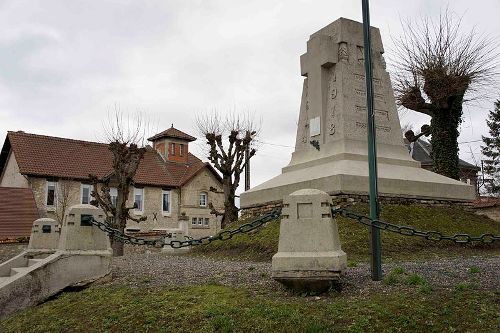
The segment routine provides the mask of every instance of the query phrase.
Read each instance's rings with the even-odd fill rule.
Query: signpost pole
[[[381,251],[380,230],[374,226],[373,220],[378,221],[379,217],[378,189],[377,180],[376,141],[376,130],[374,112],[373,72],[372,67],[371,41],[370,28],[369,0],[362,0],[363,24],[364,46],[364,56],[366,84],[367,108],[368,155],[369,173],[370,219],[372,219],[371,234],[371,276],[373,281],[381,281],[383,276],[381,265]]]

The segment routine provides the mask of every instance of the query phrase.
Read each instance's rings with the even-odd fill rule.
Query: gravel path
[[[255,290],[263,289],[274,290],[283,290],[280,285],[271,278],[271,263],[222,260],[191,256],[169,255],[158,253],[150,254],[137,254],[115,259],[113,263],[113,279],[110,283],[114,285],[124,284],[134,286],[164,286],[191,285],[203,283],[216,283],[234,287],[243,286]],[[412,262],[383,264],[383,270],[386,275],[397,266],[404,269],[403,278],[415,273],[421,275],[434,288],[441,288],[452,289],[462,283],[474,284],[474,288],[486,290],[500,290],[500,257],[487,258],[479,257],[462,258],[423,262]],[[373,290],[384,290],[394,289],[394,285],[389,286],[383,283],[371,281],[370,273],[368,264],[361,264],[356,267],[348,268],[342,280],[342,291],[352,293],[363,293]],[[396,283],[397,288],[410,288],[406,283]]]
[[[247,261],[219,260],[189,255],[172,255],[152,252],[154,253],[131,253],[121,258],[114,258],[112,266],[112,280],[106,284],[142,287],[192,285],[204,283],[215,283],[235,287],[244,286],[252,290],[284,291],[280,284],[271,279],[271,264],[267,262],[251,262]],[[403,262],[384,264],[383,269],[386,277],[395,267],[404,269],[402,280],[412,274],[419,274],[434,288],[454,289],[458,284],[472,284],[475,288],[485,290],[500,290],[500,256],[495,257],[471,257],[451,259],[434,260],[425,262]],[[375,290],[383,291],[396,288],[413,288],[402,282],[391,285],[371,281],[369,264],[360,264],[356,267],[348,268],[345,275],[342,279],[342,292],[355,293],[364,293]],[[24,250],[27,244],[0,244],[0,263],[7,260]]]

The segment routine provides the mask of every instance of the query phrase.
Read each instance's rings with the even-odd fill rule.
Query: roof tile
[[[14,238],[21,237],[26,237],[30,236],[33,222],[39,217],[32,189],[24,188],[0,187],[0,239]]]
[[[108,176],[113,172],[112,166],[113,156],[107,144],[47,136],[18,132],[8,132],[7,138],[10,142],[13,151],[22,174],[37,176],[87,180],[90,173],[100,178]],[[181,186],[202,168],[207,165],[189,152],[188,157],[188,162],[184,163],[164,161],[152,147],[148,147],[136,173],[134,180],[137,184],[146,185],[172,187]]]

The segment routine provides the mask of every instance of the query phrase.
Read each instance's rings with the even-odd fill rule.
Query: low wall
[[[388,196],[379,196],[379,202],[382,204],[394,204],[407,205],[414,204],[437,207],[458,207],[465,210],[474,211],[472,202],[461,202],[446,200],[414,198],[394,197]],[[276,208],[282,207],[282,200],[278,201],[274,201],[242,208],[241,213],[241,218],[246,218],[255,217],[269,212]],[[357,203],[369,203],[369,195],[353,194],[338,194],[336,195],[331,195],[332,201],[334,206],[348,207]]]

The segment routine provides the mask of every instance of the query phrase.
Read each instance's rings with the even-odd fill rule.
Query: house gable
[[[28,188],[29,184],[28,180],[20,172],[19,167],[14,154],[12,151],[10,151],[4,165],[1,169],[0,180],[0,187]]]

